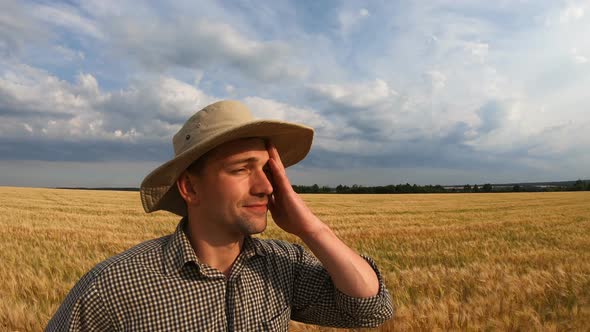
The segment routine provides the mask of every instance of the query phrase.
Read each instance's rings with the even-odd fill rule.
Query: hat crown
[[[221,131],[225,131],[251,121],[255,120],[248,108],[243,104],[237,101],[230,100],[226,100],[211,104],[196,113],[188,119],[180,130],[173,136],[173,144],[176,157],[196,144],[214,136]]]

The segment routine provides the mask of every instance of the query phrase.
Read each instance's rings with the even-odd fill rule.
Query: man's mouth
[[[264,203],[260,203],[246,204],[242,206],[248,210],[257,213],[265,213],[267,210],[267,203],[265,202]]]

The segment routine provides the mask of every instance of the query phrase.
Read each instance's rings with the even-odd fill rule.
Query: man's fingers
[[[276,148],[272,143],[269,143],[268,146],[269,157],[275,160],[279,164],[280,168],[283,168],[284,170],[284,166],[281,159],[277,149]]]
[[[270,210],[274,209],[275,205],[275,198],[273,194],[269,195],[268,196],[268,201],[267,206],[269,209]]]
[[[286,174],[284,168],[280,167],[279,164],[275,159],[271,158],[268,162],[271,170],[273,180],[275,185],[282,187],[286,185],[290,185],[287,178],[286,179]]]
[[[278,151],[274,145],[273,144],[272,149],[273,149],[276,156],[275,160],[276,160],[279,165],[280,168],[284,170],[285,169],[279,154]]]

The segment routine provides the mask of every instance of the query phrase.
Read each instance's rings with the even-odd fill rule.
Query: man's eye
[[[237,174],[247,171],[247,169],[245,168],[238,168],[240,169],[235,169],[230,172],[236,174]]]

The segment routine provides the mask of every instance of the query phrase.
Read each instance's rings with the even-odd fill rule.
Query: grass
[[[309,195],[303,197],[318,216],[332,227],[343,240],[358,251],[374,258],[381,270],[396,307],[396,316],[381,327],[380,331],[437,330],[547,330],[590,330],[590,192],[557,193],[382,195]],[[178,218],[168,213],[144,214],[137,192],[87,191],[0,187],[0,330],[17,331],[40,331],[78,278],[97,263],[142,241],[174,232]],[[270,223],[263,236],[299,242]],[[334,330],[292,323],[292,331],[329,331]]]

